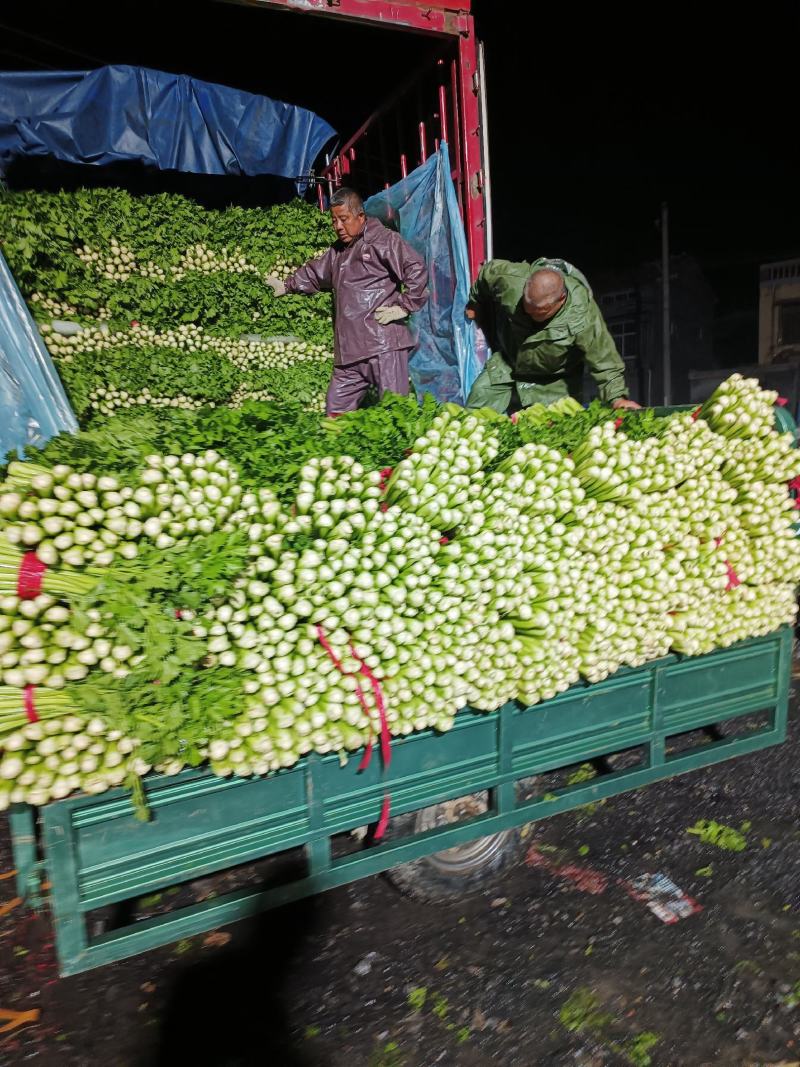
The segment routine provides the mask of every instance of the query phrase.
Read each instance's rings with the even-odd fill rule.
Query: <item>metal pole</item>
[[[670,293],[669,277],[670,273],[669,260],[668,205],[664,201],[661,206],[662,269],[662,348],[663,370],[663,400],[664,406],[670,406],[672,401],[671,354],[670,344],[671,340]]]
[[[486,83],[484,45],[479,41],[478,48],[480,117],[482,129],[482,162],[485,210],[486,259],[490,260],[493,255],[492,189],[490,176],[489,155],[489,134],[488,111],[486,99]]]

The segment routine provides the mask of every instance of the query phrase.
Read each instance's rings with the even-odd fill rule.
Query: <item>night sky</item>
[[[698,257],[716,293],[720,313],[750,307],[756,320],[758,262],[800,254],[798,29],[800,9],[796,2],[743,7],[695,4],[643,5],[534,5],[523,0],[474,0],[478,31],[486,46],[496,256],[530,259],[542,254],[562,256],[592,273],[630,266],[661,254],[656,220],[662,199],[669,202],[671,249]],[[138,64],[189,74],[310,107],[347,137],[408,70],[419,63],[431,46],[423,39],[324,20],[324,32],[310,32],[297,43],[297,14],[276,14],[203,0],[191,3],[118,0],[102,7],[76,2],[57,4],[30,2],[5,4],[0,15],[0,69],[84,69],[107,62]],[[283,45],[283,28],[292,30],[293,47]]]

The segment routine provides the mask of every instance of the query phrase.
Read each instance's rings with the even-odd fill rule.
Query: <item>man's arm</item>
[[[323,255],[307,262],[285,280],[285,294],[303,294],[308,295],[332,288],[332,267],[334,251],[331,247]]]
[[[628,398],[628,391],[625,384],[625,370],[624,363],[602,317],[598,312],[592,324],[577,337],[577,343],[584,353],[586,364],[597,385],[600,399],[615,408],[639,408],[638,404]]]
[[[480,269],[476,278],[470,288],[465,313],[468,319],[475,321],[477,327],[482,328],[482,318],[485,319],[487,310],[491,304],[492,295],[491,282],[487,275],[489,264],[485,263]]]
[[[408,315],[420,310],[427,301],[429,297],[427,268],[423,259],[410,244],[392,230],[391,237],[384,255],[385,266],[403,287],[403,292],[399,293],[393,307],[401,308]]]

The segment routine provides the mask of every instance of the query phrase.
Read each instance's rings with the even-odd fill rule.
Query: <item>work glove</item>
[[[375,312],[375,319],[382,325],[387,325],[393,322],[402,320],[408,317],[408,311],[401,307],[396,306],[389,306],[379,307]]]
[[[276,297],[282,297],[286,292],[286,287],[284,282],[278,277],[274,275],[270,275],[265,278],[265,283],[271,287]]]

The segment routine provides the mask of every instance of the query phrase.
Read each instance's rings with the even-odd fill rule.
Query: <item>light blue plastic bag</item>
[[[464,317],[470,283],[467,246],[451,174],[447,145],[442,141],[438,152],[405,178],[385,191],[369,198],[365,203],[366,213],[397,230],[424,258],[429,272],[430,299],[423,309],[413,317],[412,326],[419,340],[410,360],[410,376],[418,394],[431,393],[439,400],[463,404],[480,369],[473,327]]]
[[[63,431],[75,432],[78,424],[52,361],[36,325],[18,289],[4,258],[0,252],[0,452],[4,458],[12,448],[21,453],[27,445],[41,446],[52,437]]]

